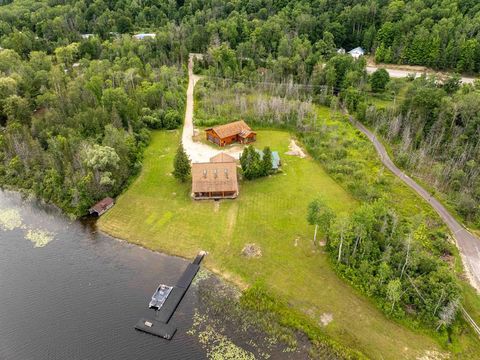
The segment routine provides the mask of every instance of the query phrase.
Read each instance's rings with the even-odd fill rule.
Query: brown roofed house
[[[204,199],[217,199],[228,198],[232,199],[238,196],[237,166],[234,158],[225,154],[222,161],[221,153],[211,159],[211,162],[207,163],[193,163],[191,171],[192,177],[192,197],[197,200]]]
[[[244,144],[256,141],[256,133],[242,120],[210,128],[205,130],[206,132],[207,140],[212,142],[220,146],[224,146],[236,142]]]
[[[210,157],[210,162],[213,163],[232,162],[236,162],[236,159],[233,157],[223,152],[222,152],[218,154],[211,158]]]

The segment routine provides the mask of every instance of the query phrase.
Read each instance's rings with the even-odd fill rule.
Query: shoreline
[[[122,238],[111,233],[107,230],[102,228],[97,224],[98,220],[95,220],[93,224],[96,231],[116,241],[141,248],[148,251],[159,255],[176,258],[190,263],[191,259],[186,255],[175,253],[168,252],[167,250],[161,249],[157,250],[149,247],[143,244],[137,242]],[[230,276],[228,272],[222,271],[214,267],[209,266],[208,258],[209,254],[208,251],[203,263],[203,267],[219,278],[236,287],[242,292],[246,290],[252,286],[241,281],[232,280],[236,277],[232,274]]]

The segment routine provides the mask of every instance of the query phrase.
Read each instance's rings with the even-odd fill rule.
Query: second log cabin
[[[216,144],[222,147],[234,143],[238,143],[245,144],[250,143],[256,141],[256,133],[242,120],[206,129],[206,136],[207,140]]]

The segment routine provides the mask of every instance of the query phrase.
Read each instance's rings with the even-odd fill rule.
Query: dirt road
[[[413,67],[411,69],[407,69],[401,68],[403,69],[390,68],[386,66],[382,65],[378,66],[370,64],[366,66],[367,73],[371,74],[380,68],[384,68],[389,73],[390,77],[395,78],[403,78],[415,73],[415,77],[419,77],[425,73],[429,74],[434,75],[446,76],[448,74],[434,72],[427,69],[424,69]],[[476,79],[469,77],[461,77],[462,83],[473,84]]]
[[[221,150],[198,141],[193,141],[194,131],[193,119],[194,109],[194,89],[197,82],[200,78],[199,76],[193,74],[193,60],[195,55],[190,55],[188,68],[189,74],[189,82],[187,90],[187,97],[186,110],[182,138],[182,143],[185,150],[192,162],[208,162],[210,158],[221,152],[227,153],[237,159],[238,159],[243,149],[241,146],[237,146],[227,147]]]
[[[380,157],[383,164],[398,177],[430,204],[439,215],[451,231],[455,239],[462,258],[465,270],[473,287],[480,293],[480,239],[472,234],[459,223],[438,200],[433,197],[422,187],[397,167],[389,157],[385,148],[374,134],[363,125],[357,121],[350,117],[350,121],[363,133],[367,136],[369,140],[373,143]]]

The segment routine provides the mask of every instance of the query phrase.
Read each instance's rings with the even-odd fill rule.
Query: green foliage
[[[420,321],[434,328],[440,324],[448,328],[453,322],[456,316],[460,294],[460,289],[447,265],[437,258],[436,254],[428,253],[421,245],[420,240],[412,241],[412,236],[417,237],[417,231],[385,205],[383,201],[362,205],[348,220],[334,225],[329,236],[328,249],[337,269],[343,276],[370,296],[374,297],[381,307],[393,316],[400,318],[411,316],[413,321]]]
[[[191,174],[191,168],[190,161],[182,145],[180,144],[177,150],[174,160],[174,169],[173,173],[174,177],[182,182],[188,180]]]
[[[261,165],[260,163],[261,170],[261,174],[264,176],[268,176],[272,171],[272,162],[273,158],[272,157],[272,153],[269,147],[268,146],[264,148],[262,157],[261,158]]]
[[[313,345],[312,354],[317,358],[340,359],[365,359],[363,354],[351,350],[326,337],[323,333],[306,318],[297,312],[285,303],[270,294],[262,282],[258,282],[242,293],[240,300],[240,305],[248,311],[253,311],[262,315],[257,317],[257,323],[261,328],[275,336],[277,336],[281,330],[276,328],[276,324],[286,327],[295,331],[302,331],[309,339]]]
[[[61,46],[48,53],[44,51],[31,51],[25,61],[12,50],[0,50],[0,125],[2,132],[2,141],[0,145],[0,184],[33,190],[37,195],[55,203],[69,213],[80,215],[99,198],[117,195],[140,169],[143,150],[149,140],[148,128],[163,128],[174,129],[181,124],[181,114],[184,110],[184,88],[183,71],[176,66],[164,66],[153,51],[145,49],[141,44],[128,39],[119,39],[100,43],[94,38],[87,41],[95,46],[92,51],[83,49],[76,43]]]
[[[252,180],[260,177],[267,176],[272,173],[272,153],[269,147],[265,147],[263,152],[257,150],[251,145],[245,148],[240,157],[240,162],[242,169],[244,177],[248,180]]]
[[[378,69],[371,75],[370,80],[372,91],[376,93],[384,91],[390,79],[389,73],[384,69]]]
[[[243,175],[246,179],[251,180],[263,176],[262,171],[263,172],[261,159],[259,154],[252,145],[250,145],[244,149],[240,158],[240,163],[243,171]]]
[[[335,215],[333,211],[329,207],[323,199],[315,199],[308,205],[307,220],[310,225],[314,225],[318,226],[321,232],[328,235],[331,224],[335,220]]]
[[[480,162],[480,151],[477,146],[478,138],[476,130],[480,123],[480,94],[470,85],[460,86],[460,76],[455,74],[442,81],[421,77],[409,83],[400,99],[398,107],[381,110],[370,107],[366,113],[365,121],[377,129],[392,146],[394,156],[398,165],[417,174],[443,198],[447,205],[455,209],[461,217],[474,226],[480,226],[480,174],[475,170]]]
[[[72,61],[69,44],[79,42],[78,50],[81,58],[96,58],[99,53],[99,43],[112,38],[137,32],[155,32],[158,36],[153,40],[145,41],[145,52],[153,48],[161,62],[183,62],[189,51],[207,53],[206,62],[216,74],[229,77],[257,77],[256,68],[261,67],[268,70],[269,75],[279,80],[287,80],[291,76],[301,83],[308,83],[314,67],[335,56],[337,48],[351,49],[361,45],[369,52],[374,50],[377,61],[431,66],[443,69],[456,69],[462,72],[476,72],[480,71],[478,15],[480,10],[475,2],[452,0],[433,3],[414,1],[379,1],[353,3],[349,0],[341,0],[332,5],[329,1],[317,2],[298,0],[241,2],[223,1],[218,2],[170,1],[159,4],[150,2],[62,1],[10,1],[2,6],[0,17],[0,46],[14,50],[26,60],[32,50],[45,50],[52,53],[56,48],[62,48],[60,58],[67,63]],[[93,38],[83,39],[80,35],[87,33],[96,34]]]

